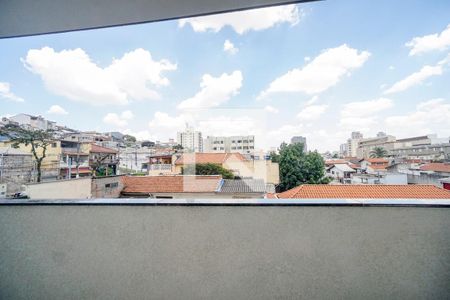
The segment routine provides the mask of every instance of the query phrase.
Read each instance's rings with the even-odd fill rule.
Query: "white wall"
[[[91,197],[91,178],[78,178],[80,179],[64,180],[31,184],[26,186],[26,192],[30,199],[87,199]]]

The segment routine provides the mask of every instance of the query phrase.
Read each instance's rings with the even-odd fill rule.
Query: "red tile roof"
[[[123,193],[137,193],[135,194],[144,193],[197,193],[214,192],[218,190],[222,177],[218,175],[212,175],[210,176],[125,176],[122,178],[124,185]]]
[[[364,161],[364,160],[371,163],[387,163],[385,164],[389,163],[389,160],[382,158],[365,158],[367,159],[362,159],[359,161]]]
[[[91,147],[90,152],[93,153],[106,153],[117,154],[118,152],[116,150],[100,146],[96,144],[91,144]]]
[[[388,166],[387,164],[383,164],[381,165],[369,165],[368,168],[370,168],[374,170],[388,170],[386,169]]]
[[[346,160],[340,159],[331,159],[329,160],[325,160],[325,164],[327,165],[336,164],[346,164],[347,162]]]
[[[426,171],[445,172],[450,172],[450,163],[427,163],[429,164],[422,165],[420,168],[420,170]]]
[[[286,198],[335,198],[339,199],[352,198],[427,198],[435,198],[450,199],[450,192],[432,185],[372,185],[368,184],[356,185],[311,185],[305,184],[281,193],[277,194],[277,198],[283,199]]]
[[[203,163],[201,164],[207,163],[222,164],[226,161],[245,161],[245,157],[239,153],[185,153],[177,159],[175,163],[176,165],[191,164],[197,163],[198,164]]]

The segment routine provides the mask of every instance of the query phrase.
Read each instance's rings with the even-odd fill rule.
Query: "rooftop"
[[[277,198],[281,199],[286,198],[294,198],[298,199],[313,198],[328,198],[332,199],[353,198],[377,198],[420,199],[450,199],[450,192],[432,185],[372,185],[368,184],[356,185],[313,185],[305,184],[281,193],[277,194]]]
[[[220,175],[202,176],[183,176],[176,175],[172,176],[124,176],[123,178],[124,188],[122,193],[127,194],[160,193],[200,193],[215,192],[219,189],[222,178]]]
[[[229,179],[225,179],[219,193],[266,193],[266,186],[263,179],[243,179],[239,180]]]
[[[100,146],[96,144],[91,144],[91,148],[90,152],[93,153],[106,153],[117,154],[118,152],[116,150]]]
[[[450,163],[427,163],[429,164],[422,165],[420,168],[420,170],[425,171],[444,172],[450,172]]]
[[[15,148],[9,147],[0,147],[0,154],[3,155],[23,155],[23,156],[27,155],[31,156],[31,153],[20,150]]]

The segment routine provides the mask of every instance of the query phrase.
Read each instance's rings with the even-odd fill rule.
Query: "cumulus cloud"
[[[228,40],[225,40],[223,48],[224,51],[232,55],[236,54],[239,50],[239,49],[234,46],[234,44],[227,39]]]
[[[311,105],[304,108],[298,113],[297,117],[302,120],[309,121],[315,120],[319,118],[328,108],[328,105],[323,104],[325,105]]]
[[[433,66],[425,65],[420,71],[416,72],[397,82],[388,89],[384,91],[384,94],[390,94],[400,92],[408,89],[416,85],[420,84],[427,79],[432,76],[441,75],[443,71],[441,65]]]
[[[243,77],[241,71],[237,70],[230,74],[223,73],[220,77],[213,77],[212,75],[208,74],[203,75],[200,86],[201,90],[192,97],[181,102],[178,106],[179,109],[190,109],[207,108],[216,107],[228,101],[233,96],[239,93],[242,83]]]
[[[6,82],[0,82],[0,98],[16,102],[24,102],[24,99],[16,95],[11,91],[10,84]]]
[[[252,30],[257,31],[267,29],[281,23],[287,23],[294,25],[299,22],[301,15],[296,5],[284,5],[250,10],[227,13],[206,16],[183,19],[179,20],[179,27],[183,27],[189,23],[195,32],[204,32],[209,31],[216,32],[220,31],[223,27],[228,26],[232,27],[239,35]]]
[[[114,59],[110,65],[103,68],[94,63],[89,56],[83,49],[63,50],[58,52],[48,46],[41,49],[33,49],[29,50],[23,62],[27,69],[40,76],[48,90],[55,94],[65,97],[71,100],[94,105],[106,105],[113,104],[124,105],[133,100],[156,99],[160,97],[155,88],[169,85],[169,80],[161,73],[174,70],[178,67],[165,59],[158,61],[154,60],[149,52],[141,48],[126,53],[119,59]]]
[[[131,111],[128,110],[123,112],[119,115],[115,113],[109,113],[103,118],[103,122],[109,125],[112,125],[118,127],[123,127],[128,125],[128,121],[132,119],[133,119],[134,115]]]
[[[376,99],[367,101],[355,102],[351,102],[344,105],[341,111],[341,115],[344,117],[362,117],[369,116],[392,107],[393,106],[393,102],[391,99],[383,98]]]
[[[446,49],[450,47],[450,24],[440,33],[436,33],[419,37],[415,37],[410,41],[406,43],[407,47],[411,48],[409,55],[411,56],[419,54],[436,50],[441,51]]]
[[[276,108],[272,106],[268,105],[264,107],[264,109],[266,112],[273,113],[275,114],[279,112],[280,111]]]
[[[370,55],[368,51],[359,51],[344,44],[338,47],[324,50],[321,54],[316,57],[302,69],[298,68],[291,70],[285,74],[271,82],[268,88],[260,94],[258,98],[263,98],[269,94],[279,92],[303,92],[309,94],[316,94],[324,91],[337,84],[342,77],[350,74],[351,71],[360,67],[366,62]]]
[[[68,113],[65,109],[58,105],[52,105],[47,112],[47,113],[51,114],[60,115],[67,115]]]
[[[397,135],[404,137],[409,136],[415,136],[419,135],[439,132],[445,136],[450,136],[450,101],[440,98],[420,102],[416,107],[414,111],[402,115],[390,116],[385,119],[385,124],[391,133]]]

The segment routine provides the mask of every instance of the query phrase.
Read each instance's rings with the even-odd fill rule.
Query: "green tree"
[[[173,146],[172,147],[172,151],[173,149],[176,153],[182,150],[183,150],[183,149],[182,145],[178,144]]]
[[[280,157],[281,156],[274,151],[271,151],[270,154],[271,161],[275,163],[279,163]]]
[[[18,148],[20,144],[27,146],[31,145],[31,152],[33,156],[36,163],[37,176],[36,181],[41,183],[42,169],[41,171],[42,163],[46,156],[47,147],[53,143],[53,132],[49,130],[45,131],[41,130],[28,130],[18,126],[9,124],[0,129],[0,134],[9,138],[12,143],[12,147]]]
[[[206,163],[204,164],[193,164],[187,165],[182,168],[182,174],[187,175],[191,174],[200,175],[221,175],[225,179],[234,179],[235,177],[233,173],[230,170],[226,169],[219,165],[211,163]]]
[[[126,134],[126,135],[123,136],[123,140],[126,142],[132,143],[136,142],[136,138],[134,136]]]
[[[323,159],[317,151],[305,153],[303,151],[303,144],[300,143],[288,145],[284,143],[280,147],[280,158],[279,162],[280,172],[280,183],[279,187],[281,191],[284,191],[295,187],[301,184],[326,184],[330,182],[329,178],[325,177],[325,164]]]
[[[387,150],[386,150],[382,147],[376,147],[371,151],[370,152],[370,158],[382,158],[387,156],[388,154]]]

